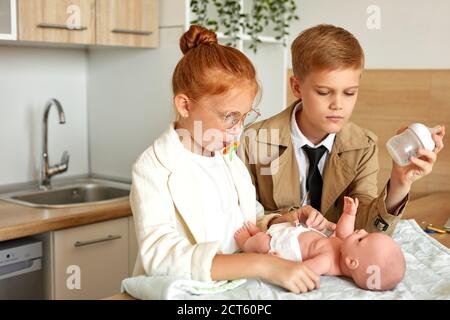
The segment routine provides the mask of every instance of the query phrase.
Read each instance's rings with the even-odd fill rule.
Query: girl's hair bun
[[[198,25],[191,25],[188,31],[184,33],[180,40],[180,45],[181,51],[185,54],[191,50],[203,44],[218,44],[217,36],[214,32],[203,27]]]

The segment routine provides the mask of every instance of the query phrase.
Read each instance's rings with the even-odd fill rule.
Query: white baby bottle
[[[431,128],[419,123],[410,124],[407,129],[401,133],[389,139],[386,144],[388,152],[396,163],[401,166],[409,165],[411,156],[417,157],[417,149],[420,148],[426,149],[431,151],[435,148],[435,144],[432,138],[432,134],[440,131],[440,127]]]

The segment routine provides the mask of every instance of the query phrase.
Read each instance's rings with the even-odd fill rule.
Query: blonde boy
[[[302,32],[292,44],[292,61],[294,74],[290,80],[290,86],[293,94],[298,100],[278,114],[267,120],[254,124],[246,130],[244,142],[245,160],[257,191],[258,200],[264,207],[267,214],[273,214],[269,224],[298,220],[308,215],[308,224],[314,225],[314,217],[310,211],[321,212],[329,221],[337,222],[342,211],[344,196],[358,198],[360,203],[355,224],[355,229],[365,229],[369,232],[383,232],[391,235],[404,211],[409,198],[409,193],[412,183],[431,172],[437,154],[443,147],[442,139],[446,129],[441,125],[441,132],[432,136],[437,146],[433,151],[419,150],[420,158],[412,158],[410,166],[400,167],[393,163],[390,179],[379,194],[377,188],[377,174],[379,170],[377,139],[375,134],[349,121],[357,99],[359,84],[364,64],[364,53],[357,39],[346,30],[330,25],[318,25]],[[270,154],[261,157],[261,150],[273,150]]]

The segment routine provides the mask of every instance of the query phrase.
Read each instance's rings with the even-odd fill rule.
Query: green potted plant
[[[236,46],[241,35],[246,33],[250,38],[249,48],[256,53],[259,42],[261,44],[260,35],[269,29],[275,32],[275,39],[282,40],[285,46],[285,38],[289,35],[289,27],[292,21],[300,19],[296,13],[297,6],[295,0],[254,0],[249,13],[244,13],[240,0],[190,0],[190,8],[195,17],[190,24],[198,24],[215,31],[222,30],[227,40],[227,45],[231,45]],[[213,9],[217,15],[217,20],[210,17]]]

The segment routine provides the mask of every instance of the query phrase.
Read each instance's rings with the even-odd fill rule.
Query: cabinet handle
[[[85,26],[74,27],[72,28],[66,25],[62,24],[61,24],[42,23],[41,23],[37,25],[37,27],[42,28],[57,29],[72,30],[79,31],[86,30],[89,29]]]
[[[153,34],[153,32],[149,31],[138,30],[126,29],[117,28],[110,31],[114,33],[130,34],[141,35],[145,36],[149,36]]]
[[[75,247],[80,247],[84,246],[98,243],[103,242],[115,240],[121,238],[121,235],[108,235],[108,236],[103,238],[85,241],[76,241],[74,244]]]

